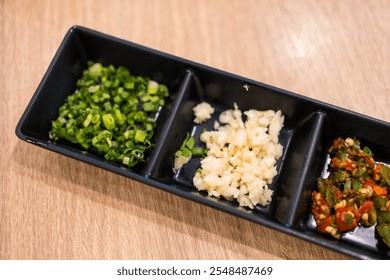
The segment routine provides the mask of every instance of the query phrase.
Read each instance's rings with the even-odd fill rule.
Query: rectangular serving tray
[[[321,175],[327,164],[327,150],[333,139],[340,136],[357,138],[374,152],[376,160],[390,165],[390,127],[389,123],[308,98],[297,94],[161,52],[79,26],[74,26],[68,31],[30,102],[23,114],[16,128],[16,135],[23,140],[41,147],[99,167],[183,197],[215,208],[305,240],[360,259],[390,259],[390,250],[376,239],[374,227],[368,228],[359,227],[353,232],[346,234],[338,241],[317,232],[313,218],[310,212],[310,194],[316,187],[315,179]],[[89,153],[82,152],[81,148],[65,141],[52,142],[49,137],[52,120],[56,119],[59,107],[65,102],[66,97],[74,92],[77,82],[90,59],[106,65],[125,66],[134,74],[149,77],[168,86],[171,93],[170,99],[156,117],[157,129],[153,141],[155,145],[145,163],[141,164],[130,170],[119,164],[108,162],[102,157]],[[269,187],[274,191],[272,203],[265,207],[258,206],[251,210],[240,207],[235,203],[221,199],[208,197],[207,194],[198,192],[192,183],[192,178],[199,165],[199,160],[193,159],[183,168],[175,174],[173,170],[174,153],[180,146],[187,132],[192,132],[197,139],[203,128],[211,128],[218,114],[203,125],[194,125],[192,108],[201,101],[206,101],[216,108],[216,113],[232,108],[235,102],[241,110],[255,109],[260,110],[281,110],[286,119],[279,140],[284,147],[284,153],[277,166],[278,175]]]

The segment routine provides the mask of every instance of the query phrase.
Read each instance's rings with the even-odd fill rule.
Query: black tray
[[[383,259],[390,258],[390,250],[378,241],[374,236],[374,228],[357,228],[354,232],[346,234],[338,241],[317,232],[310,210],[310,193],[316,188],[315,179],[320,176],[326,165],[327,148],[335,137],[346,136],[358,138],[374,152],[376,160],[390,164],[390,123],[375,119],[283,90],[151,49],[79,26],[73,26],[66,35],[36,91],[16,127],[17,136],[28,142],[56,152],[91,164],[232,214],[357,258],[368,259]],[[68,95],[74,92],[77,79],[80,78],[88,60],[125,67],[135,74],[149,77],[168,86],[172,97],[157,118],[158,125],[154,140],[155,146],[145,164],[141,164],[131,171],[118,164],[108,162],[96,155],[82,153],[80,148],[65,142],[52,143],[49,138],[51,123],[57,116],[58,110]],[[173,171],[173,156],[188,132],[194,130],[198,135],[203,127],[194,127],[192,107],[204,99],[219,110],[231,109],[236,101],[241,110],[255,109],[260,110],[281,110],[285,117],[284,127],[280,135],[280,141],[284,148],[284,153],[278,164],[278,175],[270,186],[274,191],[272,203],[265,207],[257,207],[252,210],[245,209],[232,202],[210,197],[197,191],[192,184],[192,178],[199,162],[194,159],[175,175]]]

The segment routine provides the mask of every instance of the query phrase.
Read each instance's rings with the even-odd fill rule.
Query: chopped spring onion
[[[127,68],[121,66],[116,68],[112,65],[104,66],[100,63],[88,62],[88,67],[76,84],[77,89],[73,94],[69,95],[65,103],[60,107],[57,120],[52,121],[52,126],[49,136],[55,141],[62,139],[78,144],[86,150],[95,151],[109,161],[115,161],[131,167],[145,160],[145,154],[152,146],[151,142],[156,124],[154,120],[154,114],[158,111],[159,107],[165,104],[165,99],[169,94],[168,88],[164,85],[145,77],[132,75]]]
[[[104,125],[107,130],[111,130],[115,128],[116,124],[115,126],[115,120],[113,116],[109,113],[110,114],[106,114],[102,116],[103,121]]]
[[[149,80],[147,92],[150,94],[156,94],[158,92],[158,88],[159,84],[155,81],[151,80]]]
[[[186,137],[181,145],[180,149],[176,151],[174,155],[175,159],[174,166],[174,170],[178,170],[190,160],[192,156],[201,157],[205,156],[206,152],[207,154],[207,149],[206,149],[199,147],[195,147],[195,138],[187,133]]]

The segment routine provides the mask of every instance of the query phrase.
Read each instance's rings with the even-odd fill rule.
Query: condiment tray
[[[390,259],[390,250],[376,238],[374,228],[358,228],[353,232],[343,235],[339,241],[318,232],[310,210],[310,196],[312,191],[316,189],[316,178],[321,175],[327,164],[327,150],[335,137],[355,137],[372,150],[376,160],[390,165],[390,127],[389,123],[308,98],[304,96],[180,58],[79,26],[73,26],[66,35],[36,91],[16,127],[16,134],[21,139],[44,148],[142,182],[149,185],[291,235],[359,259]],[[53,142],[50,138],[51,123],[58,115],[58,110],[68,96],[75,91],[76,83],[89,61],[96,61],[106,65],[124,66],[137,75],[146,76],[168,86],[171,96],[156,118],[157,128],[153,141],[154,147],[144,163],[130,169],[122,165],[105,161],[103,157],[90,153],[86,153],[79,146],[63,141]],[[280,142],[284,147],[283,155],[278,161],[277,167],[278,173],[269,187],[274,191],[272,202],[267,207],[257,206],[253,210],[241,207],[236,203],[222,199],[209,197],[206,193],[198,192],[192,183],[192,179],[199,166],[199,159],[194,158],[178,172],[173,171],[174,155],[189,131],[199,140],[199,135],[205,128],[210,129],[218,116],[218,112],[233,108],[235,102],[241,110],[281,110],[285,118],[284,126],[280,134]],[[212,118],[202,125],[195,125],[192,107],[204,100],[217,109]]]

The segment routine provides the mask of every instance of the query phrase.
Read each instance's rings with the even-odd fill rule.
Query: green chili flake
[[[357,179],[353,179],[352,182],[353,191],[356,192],[360,189],[361,189],[362,185],[360,181]]]
[[[353,222],[353,214],[348,212],[345,214],[345,217],[347,226],[352,226]]]
[[[381,207],[385,207],[385,206],[387,202],[387,198],[384,196],[373,196],[373,200],[374,206],[375,208],[380,209]]]
[[[380,173],[383,179],[387,184],[388,185],[390,186],[390,168],[388,166],[384,165],[383,165],[380,171]]]
[[[52,121],[52,126],[49,136],[54,141],[62,139],[78,144],[84,149],[102,155],[106,160],[118,162],[131,167],[145,160],[145,153],[153,146],[151,142],[156,124],[154,119],[159,107],[165,104],[165,99],[169,94],[168,88],[164,85],[145,77],[131,75],[129,70],[121,66],[116,68],[112,65],[105,66],[100,63],[88,62],[88,67],[76,84],[77,89],[73,94],[69,95],[66,101],[59,109],[58,118]],[[83,149],[82,153],[87,152]],[[88,150],[93,147],[93,150]]]
[[[351,183],[352,185],[351,180],[349,180],[345,182],[344,185],[344,190],[350,190],[351,188]]]
[[[363,150],[368,156],[372,156],[372,152],[368,147],[364,147]]]

